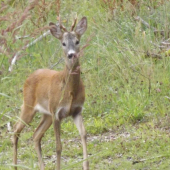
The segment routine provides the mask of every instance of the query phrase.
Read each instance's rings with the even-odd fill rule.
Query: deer
[[[47,69],[39,69],[34,72],[26,79],[23,90],[23,104],[21,107],[21,111],[20,118],[14,126],[13,145],[13,151],[14,153],[13,158],[14,166],[15,170],[17,170],[17,149],[18,141],[20,134],[24,127],[30,123],[37,112],[42,113],[42,117],[40,122],[33,135],[33,139],[36,153],[37,153],[40,170],[44,170],[45,166],[43,162],[41,146],[41,141],[44,134],[51,125],[53,125],[55,137],[56,145],[56,154],[57,158],[56,163],[56,169],[60,170],[62,146],[61,142],[60,133],[60,128],[61,120],[71,115],[80,135],[83,151],[83,170],[89,170],[88,153],[87,155],[86,131],[84,126],[82,114],[81,114],[83,106],[85,99],[85,88],[81,79],[80,74],[80,64],[79,60],[80,46],[80,39],[82,35],[83,35],[87,28],[87,18],[83,17],[76,26],[77,19],[76,17],[74,21],[69,32],[62,24],[61,21],[57,24],[50,22],[49,27],[51,34],[61,42],[62,48],[64,52],[64,56],[65,66],[62,71],[58,71]]]

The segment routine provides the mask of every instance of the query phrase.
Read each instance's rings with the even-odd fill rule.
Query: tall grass
[[[56,22],[59,9],[64,24],[69,27],[76,11],[79,18],[86,15],[88,19],[88,30],[82,40],[81,44],[85,44],[87,38],[94,33],[95,35],[92,40],[90,46],[85,49],[81,62],[82,77],[86,87],[86,100],[83,112],[84,119],[87,131],[89,135],[100,135],[104,132],[113,131],[126,130],[133,136],[144,135],[138,140],[120,138],[115,140],[117,144],[113,141],[109,143],[96,141],[89,141],[89,153],[97,157],[91,159],[91,169],[100,169],[99,165],[104,168],[126,167],[128,164],[122,163],[129,155],[138,159],[136,152],[146,156],[149,146],[153,149],[153,153],[156,154],[155,145],[161,155],[166,151],[169,155],[169,149],[162,144],[168,143],[167,134],[163,136],[163,143],[157,136],[161,135],[161,130],[156,131],[154,127],[168,128],[169,112],[169,99],[170,95],[169,88],[170,58],[160,51],[159,46],[163,38],[161,35],[155,35],[153,29],[147,27],[140,22],[135,21],[134,17],[139,16],[157,30],[163,30],[166,34],[164,38],[167,39],[169,30],[169,13],[170,5],[168,0],[161,4],[161,1],[140,1],[138,7],[133,7],[135,13],[132,14],[132,7],[130,2],[126,1],[123,2],[124,9],[117,5],[116,12],[112,13],[108,10],[112,9],[101,0],[84,1],[60,1],[60,8],[55,7],[59,1],[46,0],[48,1],[39,1],[29,13],[28,18],[8,32],[2,33],[14,22],[24,14],[24,10],[28,7],[29,2],[23,1],[11,1],[4,3],[7,7],[2,12],[1,17],[10,15],[8,21],[1,19],[1,32],[0,43],[2,43],[0,50],[0,69],[1,73],[0,78],[0,135],[1,139],[0,146],[0,163],[1,169],[10,169],[12,160],[12,145],[10,140],[12,133],[7,130],[7,122],[12,126],[18,118],[22,101],[22,90],[23,84],[27,76],[35,70],[39,68],[49,68],[59,61],[63,56],[60,44],[49,35],[39,42],[29,48],[23,50],[19,59],[13,69],[12,73],[8,73],[9,61],[15,53],[38,36],[47,29],[47,26],[50,21]],[[36,153],[35,154],[33,144],[31,137],[41,115],[37,115],[29,127],[25,128],[24,133],[21,134],[21,141],[19,152],[19,158],[24,166],[29,166],[30,169],[38,169]],[[67,150],[63,151],[63,160],[66,160],[66,169],[72,169],[80,167],[80,163],[76,164],[76,158],[81,157],[81,151],[78,146],[75,146],[75,141],[70,144],[63,144]],[[51,127],[44,138],[43,147],[44,152],[51,158],[45,158],[47,169],[54,169],[54,164],[52,162],[55,152],[54,133]],[[78,132],[70,119],[66,119],[62,124],[62,138],[66,140],[78,137]],[[124,157],[120,161],[121,167],[113,163],[107,164],[103,161],[109,157],[116,159],[115,162],[119,160],[118,153],[123,153]],[[150,56],[145,55],[148,53],[161,55],[162,59],[158,59]],[[62,69],[63,63],[61,62],[53,68],[58,70]],[[24,36],[29,34],[28,38],[15,40],[16,36]],[[163,148],[161,153],[155,141]],[[146,140],[145,145],[141,142],[142,138]],[[145,129],[139,127],[146,123]],[[150,136],[151,141],[147,141],[147,135]],[[46,10],[43,13],[44,5]],[[97,153],[101,150],[101,154]],[[14,12],[17,12],[15,17]]]

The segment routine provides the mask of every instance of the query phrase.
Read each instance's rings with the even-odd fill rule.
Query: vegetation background
[[[88,135],[88,150],[90,166],[91,170],[136,169],[170,169],[170,67],[170,44],[169,40],[170,26],[170,4],[169,0],[83,0],[55,0],[10,0],[6,1],[1,1],[0,14],[0,169],[5,170],[13,169],[12,160],[12,128],[18,118],[22,101],[22,90],[25,79],[35,70],[39,68],[51,68],[60,71],[63,67],[62,52],[60,43],[50,35],[43,38],[32,45],[31,43],[41,35],[48,30],[48,22],[57,22],[57,16],[61,15],[63,24],[68,28],[77,12],[79,20],[82,16],[88,17],[88,29],[83,38],[81,44],[84,45],[89,37],[91,37],[90,45],[84,50],[84,54],[81,58],[81,66],[82,76],[86,89],[86,101],[84,107],[83,115],[86,128]],[[63,146],[62,159],[62,169],[82,169],[82,149],[79,135],[75,126],[70,117],[62,122],[62,142]],[[20,169],[38,169],[38,162],[32,139],[32,134],[40,119],[41,114],[37,114],[32,123],[25,128],[20,138],[18,154],[19,165]],[[42,147],[46,169],[54,170],[56,158],[55,153],[55,140],[52,126],[45,135],[42,141]],[[12,71],[8,72],[12,59],[17,53],[18,55],[16,63],[13,67]]]

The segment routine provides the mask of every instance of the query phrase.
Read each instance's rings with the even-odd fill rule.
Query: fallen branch
[[[15,40],[28,38],[31,36],[27,35],[25,36],[20,37],[22,36],[15,36]]]
[[[147,52],[146,53],[146,57],[148,57],[149,59],[149,57],[158,59],[162,59],[162,56],[158,54]]]
[[[166,49],[170,47],[170,38],[168,38],[168,39],[160,43],[161,44],[160,48],[161,47],[160,49]]]
[[[150,23],[148,23],[139,16],[133,18],[135,19],[135,20],[140,22],[148,28],[152,29],[153,30],[155,35],[159,35],[157,34],[164,36],[165,36],[165,31],[163,30],[158,30],[154,27],[152,27],[148,24]]]
[[[154,159],[158,158],[169,157],[170,157],[170,155],[161,155],[159,156],[153,157],[146,159],[137,160],[132,162],[133,165],[139,163],[143,162]]]
[[[41,40],[45,37],[50,34],[50,31],[48,31],[44,33],[39,37],[30,43],[23,47],[22,48],[22,49],[15,54],[11,62],[11,64],[9,68],[9,72],[11,72],[13,68],[13,67],[15,64],[18,58],[22,51],[26,49],[27,48],[28,48],[33,45],[37,43],[37,42]]]
[[[165,36],[165,31],[161,30],[154,30],[154,34],[156,35],[160,35]]]
[[[135,19],[135,20],[140,22],[146,26],[147,28],[151,28],[155,30],[155,28],[150,26],[150,25],[139,16],[133,18]]]

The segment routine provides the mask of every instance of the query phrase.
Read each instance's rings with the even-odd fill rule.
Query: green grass
[[[70,26],[73,15],[77,12],[79,19],[83,16],[87,16],[88,20],[88,30],[82,38],[81,45],[85,44],[86,40],[90,35],[94,34],[89,46],[85,49],[81,62],[82,77],[86,88],[86,101],[84,106],[83,115],[88,137],[88,149],[90,169],[106,169],[110,170],[117,169],[170,169],[170,137],[169,128],[170,114],[169,116],[170,105],[168,97],[170,97],[169,83],[170,77],[170,58],[165,56],[164,52],[160,53],[163,59],[148,58],[144,55],[148,52],[157,54],[160,50],[152,43],[159,45],[162,40],[161,36],[155,36],[152,29],[148,28],[141,23],[134,20],[129,3],[124,1],[125,8],[123,12],[118,8],[114,18],[108,10],[101,5],[101,1],[94,0],[92,1],[73,1],[69,0],[61,2],[61,15],[63,19],[68,18],[69,22],[65,22],[66,26]],[[50,35],[33,46],[27,49],[23,53],[23,57],[18,61],[11,74],[7,71],[9,66],[8,57],[4,55],[0,58],[0,69],[4,71],[0,78],[0,169],[12,169],[12,132],[8,132],[7,127],[9,121],[12,127],[17,120],[20,112],[20,107],[22,103],[22,92],[23,84],[28,75],[38,68],[49,68],[63,56],[59,42]],[[62,122],[61,130],[63,147],[62,158],[62,169],[81,169],[82,165],[82,148],[78,132],[70,117]],[[18,156],[20,169],[38,169],[38,160],[33,145],[32,136],[41,116],[38,113],[30,125],[26,127],[21,135],[19,145]],[[152,4],[143,0],[140,6],[135,15],[139,16],[149,23],[153,27],[159,30],[163,30],[168,31],[170,21],[169,17],[170,11],[170,4],[167,0],[163,5],[159,5],[154,9]],[[42,149],[47,170],[53,170],[55,166],[55,140],[52,126],[44,136],[42,143]],[[48,15],[47,21],[41,24],[46,25],[51,21],[56,22],[56,18],[55,9],[52,8]],[[25,29],[28,33],[34,27],[28,19],[21,29],[21,34]],[[9,37],[8,45],[13,49],[19,49],[22,45],[22,41],[13,44]],[[53,68],[60,71],[63,67],[63,61]],[[8,11],[13,10],[19,6],[12,6]],[[4,30],[5,24],[0,28]],[[38,16],[33,11],[32,15]],[[21,5],[26,5],[23,1]]]

